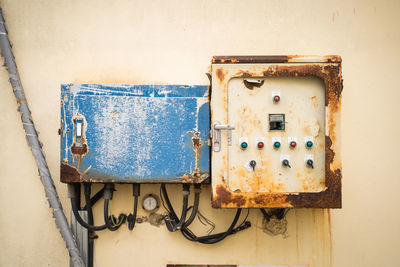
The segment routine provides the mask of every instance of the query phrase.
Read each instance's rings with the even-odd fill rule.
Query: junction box
[[[62,84],[61,103],[61,181],[67,183],[91,182],[96,183],[210,183],[212,187],[212,206],[216,208],[279,208],[302,207],[341,208],[340,111],[342,86],[341,67],[341,58],[336,56],[219,56],[213,58],[211,68],[211,86],[165,85],[132,85]]]
[[[214,57],[212,64],[212,92],[211,96],[212,154],[212,206],[220,208],[278,208],[303,207],[340,208],[341,204],[341,168],[339,148],[340,116],[340,103],[342,87],[341,68],[341,60],[339,56],[316,57],[286,56],[260,56],[256,57],[233,56],[229,57]]]

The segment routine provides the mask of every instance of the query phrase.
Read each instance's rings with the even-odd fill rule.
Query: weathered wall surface
[[[177,233],[170,233],[163,227],[157,228],[148,224],[140,224],[130,233],[125,225],[117,232],[100,232],[95,254],[97,266],[163,266],[167,263],[197,263],[284,264],[318,266],[399,266],[398,249],[400,245],[400,218],[395,209],[399,199],[400,176],[397,170],[400,130],[398,117],[400,93],[397,80],[400,40],[399,1],[103,1],[89,1],[1,0],[2,6],[25,90],[56,185],[68,216],[69,210],[65,185],[58,182],[59,176],[59,108],[60,84],[74,82],[113,83],[172,83],[207,84],[206,72],[213,55],[246,54],[340,54],[343,59],[344,86],[342,112],[343,209],[329,211],[305,209],[290,211],[288,215],[288,238],[268,236],[260,228],[262,223],[261,212],[254,210],[249,214],[254,227],[229,238],[220,244],[209,246],[190,243]],[[6,71],[2,68],[0,72],[0,187],[0,234],[0,266],[68,266],[68,254],[47,205],[36,167],[27,145]],[[205,187],[202,194],[200,210],[218,224],[217,230],[223,230],[233,216],[233,211],[211,210],[209,187]],[[129,212],[132,208],[131,185],[117,187],[113,205],[114,213]],[[176,205],[180,200],[180,186],[170,186]],[[147,192],[158,193],[160,187],[151,185],[142,187],[142,196]],[[101,222],[101,203],[96,208],[96,221]],[[139,215],[146,215],[141,209]]]

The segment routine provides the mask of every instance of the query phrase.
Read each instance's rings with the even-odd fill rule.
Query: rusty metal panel
[[[209,129],[209,111],[208,86],[166,85],[111,85],[89,84],[63,84],[61,90],[61,181],[66,183],[81,182],[150,183],[199,183],[209,181],[209,148],[207,144]]]
[[[224,56],[213,58],[212,65],[211,124],[213,129],[212,168],[212,206],[219,208],[253,208],[304,207],[341,208],[341,168],[339,135],[340,131],[340,110],[342,86],[341,67],[341,60],[339,56],[327,56],[323,57],[309,56]],[[278,102],[273,102],[274,96],[279,96]],[[290,165],[282,164],[286,158]],[[311,140],[311,148],[305,145]],[[274,147],[277,140],[280,146]],[[296,146],[290,147],[294,140]],[[244,148],[241,143],[246,143]]]

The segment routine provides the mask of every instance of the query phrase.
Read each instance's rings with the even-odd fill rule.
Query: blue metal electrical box
[[[146,183],[200,183],[209,181],[210,169],[210,152],[208,144],[208,136],[210,128],[210,115],[208,86],[166,85],[119,85],[81,84],[62,84],[61,89],[61,181],[66,183],[85,182]]]

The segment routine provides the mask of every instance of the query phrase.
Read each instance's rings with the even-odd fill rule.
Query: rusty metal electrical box
[[[60,130],[61,140],[61,181],[67,183],[85,182],[146,183],[200,183],[209,181],[210,165],[207,142],[210,126],[208,86],[168,85],[122,85],[86,84],[63,84],[61,90],[61,126]]]
[[[218,208],[279,208],[302,207],[341,208],[340,116],[341,94],[342,90],[341,61],[340,56],[327,56],[323,57],[309,56],[222,56],[213,58],[212,63],[211,124],[212,142],[212,206]]]

